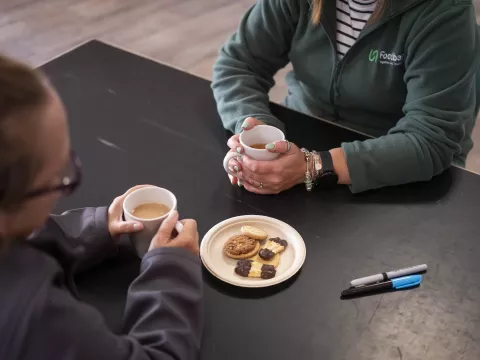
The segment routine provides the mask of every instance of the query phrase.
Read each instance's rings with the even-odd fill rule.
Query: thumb
[[[134,221],[119,221],[112,224],[111,228],[111,232],[112,236],[117,236],[122,234],[126,234],[133,233],[141,231],[144,227],[142,223]]]
[[[284,154],[289,152],[292,144],[290,143],[286,140],[281,140],[283,141],[277,141],[266,145],[266,148],[269,152],[276,153]]]
[[[158,244],[165,244],[169,241],[176,224],[178,220],[179,216],[177,211],[173,210],[168,216],[162,223],[153,240]]]
[[[245,119],[241,127],[242,127],[243,130],[250,130],[256,126],[259,125],[264,125],[264,122],[252,117],[249,117]]]

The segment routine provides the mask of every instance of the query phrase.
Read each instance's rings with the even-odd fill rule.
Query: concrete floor
[[[0,51],[38,66],[58,55],[87,40],[97,38],[131,51],[174,66],[207,79],[211,79],[211,68],[219,48],[230,34],[234,32],[244,12],[256,1],[254,0],[68,0],[0,0]],[[480,125],[474,130],[474,140],[477,145],[470,154],[467,163],[467,168],[480,174]],[[277,84],[270,94],[272,101],[281,101],[286,93],[286,87],[283,79],[286,69],[276,75]],[[480,19],[480,0],[474,0],[478,10],[477,20]]]

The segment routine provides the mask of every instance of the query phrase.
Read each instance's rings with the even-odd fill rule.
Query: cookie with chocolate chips
[[[261,244],[257,241],[245,235],[235,235],[228,240],[225,244],[223,248],[225,255],[231,258],[236,259],[246,259],[251,257],[257,254]]]

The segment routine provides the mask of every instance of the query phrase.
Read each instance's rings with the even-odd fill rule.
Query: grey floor
[[[256,0],[40,0],[0,0],[0,51],[38,66],[82,43],[93,38],[100,39],[122,48],[174,66],[207,79],[211,79],[211,68],[219,48],[229,35],[234,32],[244,12],[253,4]],[[480,125],[474,131],[474,141],[479,144],[470,153],[467,163],[467,169],[480,173]],[[283,78],[287,68],[276,74],[277,84],[270,94],[272,101],[281,101],[287,91]],[[480,19],[480,0],[473,0],[478,5],[477,20]]]

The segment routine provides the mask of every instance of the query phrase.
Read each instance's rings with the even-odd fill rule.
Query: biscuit
[[[283,252],[288,245],[287,241],[279,238],[278,237],[276,238],[272,238],[268,240],[264,247],[260,250],[258,254],[262,259],[267,260],[272,260],[275,255],[280,253]]]
[[[260,263],[255,261],[249,260],[239,260],[235,269],[235,273],[243,277],[259,278],[266,279],[270,279],[274,277],[276,273],[276,271],[273,265],[268,265]]]
[[[266,260],[262,259],[258,254],[254,256],[249,259],[251,260],[262,263],[263,264],[269,265],[273,265],[275,269],[277,268],[280,262],[280,256],[279,254],[275,254],[273,258],[270,260]]]
[[[241,233],[253,239],[261,241],[262,240],[266,240],[268,236],[268,234],[264,231],[258,228],[252,226],[246,226],[248,225],[242,226]]]
[[[225,244],[223,250],[225,254],[229,257],[236,259],[246,259],[251,257],[257,254],[260,247],[260,243],[256,240],[252,239],[245,235],[237,235],[230,238]]]

